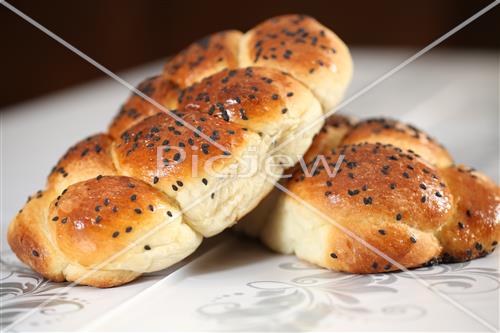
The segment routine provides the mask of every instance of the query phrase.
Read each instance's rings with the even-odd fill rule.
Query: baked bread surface
[[[35,194],[15,217],[9,227],[8,240],[12,249],[22,261],[44,276],[55,281],[69,281],[100,287],[116,286],[131,281],[144,273],[160,270],[182,260],[196,249],[204,237],[210,237],[229,227],[255,207],[270,190],[286,167],[295,164],[306,151],[322,124],[317,122],[324,110],[313,87],[320,85],[339,96],[347,88],[340,85],[329,87],[330,81],[317,77],[299,78],[293,73],[306,65],[299,58],[290,60],[280,68],[241,60],[244,34],[232,30],[214,34],[191,45],[168,61],[160,75],[147,79],[138,86],[139,93],[132,94],[110,125],[108,132],[92,136],[77,143],[60,159],[48,177],[46,189]],[[301,133],[299,143],[274,149],[279,143],[306,126],[310,127],[309,131]],[[317,30],[320,24],[310,18],[303,22],[304,29]],[[347,53],[337,67],[350,70],[350,57]],[[337,60],[332,51],[326,58],[332,62]],[[265,167],[271,163],[272,173]]]
[[[285,185],[290,194],[274,195],[275,209],[266,222],[259,223],[259,230],[250,221],[238,226],[249,234],[259,236],[270,248],[283,253],[295,253],[298,257],[327,268],[354,273],[374,273],[402,269],[391,260],[409,268],[439,262],[459,262],[481,257],[494,251],[500,237],[500,189],[493,181],[475,170],[455,165],[447,151],[438,143],[420,130],[393,120],[377,119],[363,121],[356,124],[339,116],[329,119],[306,155],[307,169],[296,168],[292,178]],[[340,160],[340,167],[335,174],[335,167]]]

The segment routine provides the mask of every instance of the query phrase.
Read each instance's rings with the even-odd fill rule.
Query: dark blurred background
[[[235,29],[246,30],[268,17],[286,13],[303,13],[313,16],[336,32],[349,46],[398,47],[422,48],[491,2],[474,0],[367,1],[327,1],[303,0],[231,1],[89,0],[83,1],[49,0],[40,1],[10,0],[10,3],[114,72],[173,54],[193,41],[209,33],[225,29]],[[2,79],[0,87],[0,107],[18,102],[103,76],[99,71],[2,6],[0,6],[0,33],[1,47],[0,58]],[[500,39],[500,5],[445,42],[442,47],[468,49],[485,49],[498,52]]]

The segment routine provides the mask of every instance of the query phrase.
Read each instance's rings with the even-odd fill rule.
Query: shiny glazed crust
[[[340,100],[352,76],[352,60],[348,49],[341,39],[334,33],[312,18],[304,15],[284,15],[264,21],[246,33],[241,40],[239,58],[241,66],[262,66],[276,68],[292,75],[311,89],[327,111],[333,108]]]
[[[287,166],[282,160],[284,155],[291,164],[296,163],[309,147],[321,124],[315,125],[294,144],[274,151],[275,146],[321,116],[323,109],[307,79],[297,80],[292,71],[277,70],[275,66],[248,67],[240,62],[241,32],[225,31],[196,42],[167,62],[161,75],[145,80],[137,89],[159,104],[161,108],[135,94],[131,95],[111,124],[108,133],[94,135],[76,144],[59,161],[49,176],[46,190],[36,194],[16,216],[9,227],[8,240],[13,250],[22,261],[44,276],[55,281],[71,281],[98,287],[109,287],[124,284],[147,272],[160,270],[182,260],[196,249],[204,237],[215,235],[233,224],[255,207],[272,188],[273,183]],[[249,153],[256,157],[256,171],[245,177],[239,177],[248,169],[244,159]],[[265,163],[270,159],[273,164],[273,175],[266,180]],[[346,87],[335,85],[328,89],[337,96]],[[202,133],[195,133],[179,120],[181,119]],[[201,167],[210,161],[210,172]],[[295,60],[283,68],[294,68]],[[313,84],[321,84],[316,77]],[[329,81],[325,80],[323,86],[327,87]]]
[[[281,195],[269,220],[259,231],[251,230],[252,235],[259,235],[265,244],[277,251],[285,253],[295,253],[298,257],[327,268],[354,273],[372,273],[397,270],[401,269],[364,245],[368,243],[405,267],[418,267],[428,263],[464,261],[484,256],[494,250],[500,237],[500,189],[493,181],[476,171],[462,166],[455,166],[446,150],[428,135],[413,127],[393,120],[379,119],[363,121],[355,125],[349,120],[337,116],[327,122],[310,149],[308,171],[317,160],[323,160],[332,172],[338,160],[342,161],[337,174],[329,174],[320,162],[318,169],[309,177],[302,169],[296,171],[286,187],[293,195]],[[240,224],[240,230],[252,229]]]

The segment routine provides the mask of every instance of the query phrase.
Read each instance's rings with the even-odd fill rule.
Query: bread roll
[[[263,242],[272,249],[286,254],[295,253],[298,257],[326,268],[353,273],[374,273],[401,269],[367,247],[366,242],[400,264],[409,268],[437,262],[458,262],[481,257],[494,250],[500,236],[500,189],[495,183],[482,174],[461,166],[455,166],[446,150],[424,133],[410,126],[391,120],[380,119],[363,121],[350,128],[348,120],[340,121],[336,120],[327,122],[322,132],[317,136],[311,149],[314,153],[308,164],[309,177],[305,170],[299,168],[286,186],[291,195],[281,194],[277,200],[276,207],[268,221],[257,231],[250,225],[240,227],[260,236]],[[320,164],[314,173],[310,170],[317,158],[326,161],[327,165]],[[341,156],[342,163],[337,175],[330,174]],[[333,140],[331,146],[323,140]],[[334,135],[335,128],[339,128],[339,133]],[[314,147],[322,147],[321,152]]]
[[[274,66],[249,67],[239,61],[242,34],[236,31],[225,31],[196,42],[166,63],[162,75],[148,79],[139,85],[138,90],[159,104],[159,108],[137,94],[132,95],[110,125],[109,132],[89,137],[69,149],[50,174],[46,189],[33,197],[9,225],[8,240],[13,250],[21,260],[46,277],[55,281],[70,281],[98,287],[116,286],[131,281],[143,273],[160,270],[182,260],[196,249],[204,237],[215,235],[233,224],[257,205],[269,192],[286,167],[295,164],[309,147],[321,124],[313,126],[299,138],[298,143],[273,150],[276,145],[322,116],[323,109],[310,86],[320,86],[339,96],[346,88],[339,84],[329,87],[330,79],[322,76],[296,79],[294,71],[305,66],[300,60],[289,59],[279,70]],[[350,70],[350,58],[347,52],[337,67]],[[307,19],[304,29],[314,29],[320,24]],[[335,62],[336,56],[331,52],[326,57]]]

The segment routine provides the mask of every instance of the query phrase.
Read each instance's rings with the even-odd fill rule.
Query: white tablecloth
[[[123,287],[104,290],[82,287],[71,289],[15,327],[19,330],[63,330],[86,329],[109,330],[279,330],[484,330],[485,326],[436,296],[404,273],[361,276],[328,272],[302,263],[292,257],[273,254],[254,243],[224,235],[207,243],[193,258],[168,270],[156,273]],[[5,239],[7,224],[31,193],[42,188],[49,170],[69,146],[92,133],[103,131],[129,93],[124,87],[107,78],[2,110],[1,238],[2,242],[2,321],[8,325],[54,293],[62,290],[62,285],[46,282],[28,269],[22,268],[9,252]],[[359,117],[388,116],[408,121],[425,130],[445,144],[457,161],[479,168],[498,182],[499,158],[499,54],[476,52],[432,51],[371,90],[345,107],[344,113]],[[421,277],[455,299],[490,324],[499,327],[499,289],[498,255],[468,263],[441,266],[415,271]],[[411,50],[354,49],[355,75],[347,96],[352,95],[412,54]],[[125,79],[135,84],[161,70],[161,61],[121,74]],[[57,72],[53,76],[43,80],[57,80]]]

